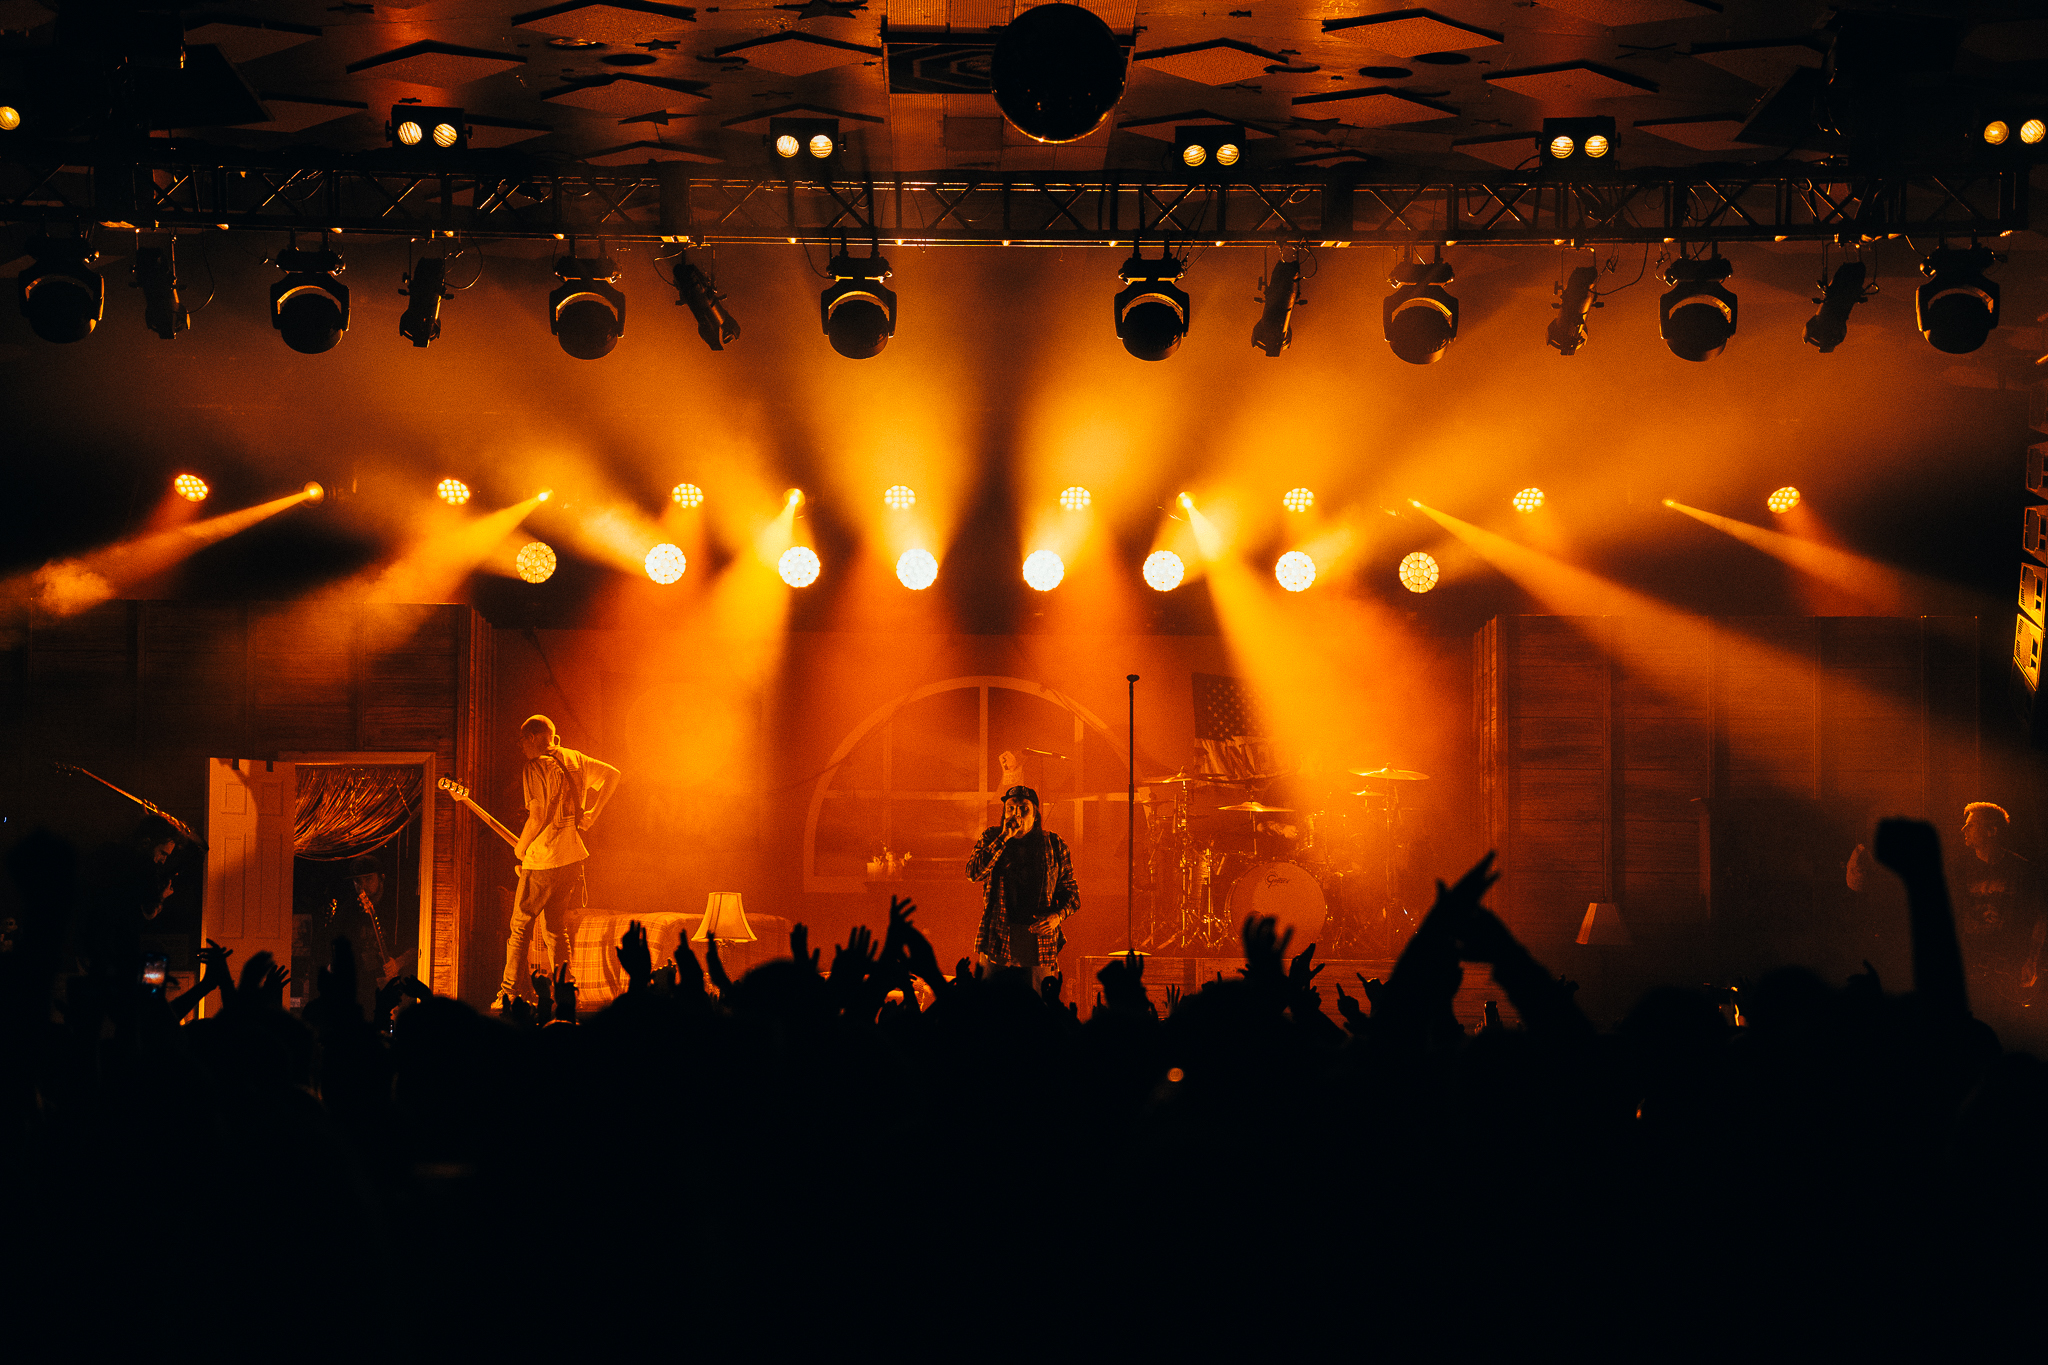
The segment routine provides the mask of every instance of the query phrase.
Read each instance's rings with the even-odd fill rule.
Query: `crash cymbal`
[[[1368,779],[1410,781],[1430,780],[1429,775],[1418,771],[1384,767],[1372,770],[1351,770],[1356,776]]]
[[[1237,780],[1218,775],[1197,773],[1199,774],[1178,774],[1152,779],[1142,779],[1139,785],[1183,785],[1208,782],[1236,782]]]
[[[1259,813],[1291,813],[1294,808],[1281,807],[1268,805],[1255,801],[1249,801],[1243,803],[1221,807],[1220,810]]]

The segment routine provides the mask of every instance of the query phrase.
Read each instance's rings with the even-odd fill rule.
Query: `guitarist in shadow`
[[[499,1006],[519,994],[527,972],[527,958],[535,922],[544,918],[552,967],[571,963],[568,915],[587,905],[585,866],[589,853],[582,837],[615,793],[621,775],[618,769],[560,744],[554,723],[542,714],[522,722],[519,744],[523,755],[522,786],[527,817],[513,847],[520,860],[519,881],[511,918],[504,975],[498,995]]]

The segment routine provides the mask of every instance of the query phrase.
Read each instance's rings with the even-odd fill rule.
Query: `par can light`
[[[1421,594],[1429,591],[1437,585],[1440,575],[1439,565],[1432,555],[1418,551],[1406,555],[1399,563],[1398,576],[1402,586],[1411,592]]]
[[[515,556],[515,569],[522,580],[530,584],[537,584],[547,581],[557,569],[557,557],[551,546],[539,541],[534,541],[522,547]]]
[[[937,559],[928,551],[923,549],[913,549],[901,554],[896,566],[896,575],[903,586],[914,591],[920,591],[930,587],[936,580],[938,569]]]
[[[1059,555],[1049,550],[1038,550],[1026,557],[1023,566],[1023,577],[1029,586],[1038,592],[1049,592],[1062,582],[1065,570],[1063,561]]]
[[[1143,577],[1148,586],[1159,592],[1168,592],[1176,588],[1183,582],[1185,575],[1185,565],[1179,556],[1172,551],[1160,550],[1149,554],[1143,565]]]
[[[1275,578],[1287,592],[1296,593],[1304,591],[1314,583],[1317,572],[1315,563],[1309,555],[1301,551],[1289,551],[1281,556],[1275,565]]]
[[[666,585],[678,581],[687,570],[687,559],[679,547],[669,543],[660,543],[650,549],[644,559],[644,568],[649,578],[656,583]]]
[[[204,500],[210,495],[210,489],[207,483],[198,476],[188,473],[180,473],[173,479],[173,489],[178,496],[188,501],[196,503]]]
[[[778,560],[778,572],[783,581],[792,588],[801,588],[809,586],[819,578],[822,563],[815,551],[806,546],[798,545],[785,550]]]

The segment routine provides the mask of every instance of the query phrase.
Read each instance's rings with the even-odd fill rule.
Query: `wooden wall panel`
[[[1537,942],[1573,936],[1588,900],[1616,899],[1632,929],[1655,934],[1809,903],[1874,815],[1893,812],[1952,821],[1978,782],[1975,620],[1920,618],[1502,618],[1488,623],[1474,638],[1475,716],[1488,832],[1506,873],[1495,901],[1519,931]]]

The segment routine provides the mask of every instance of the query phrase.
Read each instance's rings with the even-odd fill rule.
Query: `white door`
[[[292,952],[292,876],[295,839],[296,776],[294,763],[210,759],[206,837],[208,844],[202,935],[234,951],[229,965],[238,980],[241,970],[257,952],[268,951],[280,966],[290,966]],[[219,1010],[218,999],[208,998],[208,1014]]]

